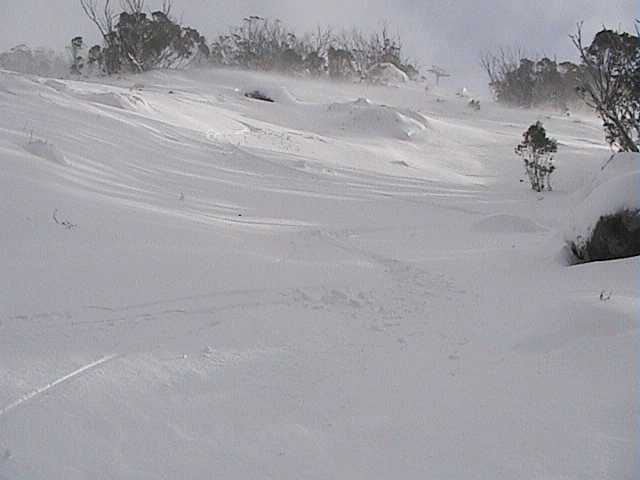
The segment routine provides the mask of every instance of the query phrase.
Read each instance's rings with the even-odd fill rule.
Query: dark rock
[[[274,103],[274,100],[265,94],[259,91],[259,90],[255,90],[250,92],[245,93],[245,97],[271,103]]]

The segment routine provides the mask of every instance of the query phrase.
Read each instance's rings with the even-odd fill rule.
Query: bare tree
[[[637,141],[640,136],[640,49],[637,37],[604,29],[598,33],[590,46],[584,46],[582,32],[582,23],[578,23],[576,34],[570,36],[580,55],[582,62],[580,92],[586,103],[597,111],[603,121],[607,140],[610,145],[616,145],[624,151],[640,152]]]
[[[496,51],[490,52],[488,51],[481,54],[480,61],[481,66],[485,71],[489,77],[490,85],[494,85],[503,81],[509,72],[516,70],[520,64],[520,60],[527,57],[525,50],[520,47],[514,47],[510,48],[504,47],[499,47]]]
[[[131,14],[138,13],[142,13],[144,10],[145,0],[121,0],[120,2],[122,10],[126,12]]]

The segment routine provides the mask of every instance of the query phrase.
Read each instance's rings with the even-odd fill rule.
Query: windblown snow
[[[408,82],[396,87],[319,83],[244,72],[211,71],[160,72],[105,82],[52,80],[0,71],[0,203],[2,284],[0,290],[0,480],[75,479],[525,479],[538,480],[633,479],[637,474],[637,258],[569,267],[562,257],[565,231],[571,227],[576,203],[596,196],[609,155],[597,118],[505,109],[484,101],[479,113],[468,108],[466,99]],[[524,130],[538,119],[559,142],[553,192],[538,195],[529,190],[520,160],[512,152]],[[637,174],[622,166],[607,182],[622,182],[613,206],[597,203],[589,212],[632,202]],[[272,97],[273,103],[245,97],[251,89]]]

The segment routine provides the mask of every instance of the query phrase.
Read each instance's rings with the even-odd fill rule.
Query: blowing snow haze
[[[576,22],[584,20],[587,36],[591,35],[603,24],[630,30],[639,4],[634,0],[549,0],[541,1],[519,0],[360,0],[336,1],[279,0],[275,1],[253,0],[218,1],[212,0],[175,0],[174,14],[196,28],[209,39],[226,30],[228,26],[239,24],[242,18],[252,15],[281,19],[299,32],[312,30],[318,25],[329,25],[338,29],[356,26],[365,30],[374,29],[385,22],[401,34],[407,54],[423,65],[440,64],[452,71],[460,82],[469,81],[468,75],[478,75],[478,52],[502,46],[535,44],[538,52],[563,58],[573,58],[576,54],[567,36],[575,31]],[[62,50],[73,36],[82,35],[88,40],[96,38],[95,29],[81,11],[78,0],[2,0],[2,28],[0,32],[0,51],[22,43],[32,46],[49,46]],[[159,7],[162,2],[149,0],[147,4],[150,9]]]

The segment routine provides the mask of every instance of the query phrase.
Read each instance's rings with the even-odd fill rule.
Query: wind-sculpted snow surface
[[[498,214],[488,216],[478,221],[472,227],[475,231],[489,233],[521,233],[526,234],[546,231],[544,228],[529,219],[512,215]]]
[[[573,206],[594,190],[606,152],[597,118],[505,109],[484,101],[481,112],[470,111],[466,99],[443,93],[424,94],[424,86],[409,82],[396,89],[366,84],[315,83],[248,72],[204,71],[160,72],[99,82],[42,79],[0,71],[0,202],[2,282],[0,286],[0,480],[277,478],[284,479],[630,479],[635,477],[637,318],[637,258],[569,267],[557,260]],[[560,143],[553,191],[539,197],[519,181],[525,172],[513,151],[523,130],[538,118]],[[258,101],[243,95],[251,89],[270,95],[274,102]]]
[[[427,122],[425,118],[410,110],[402,111],[392,107],[373,104],[365,98],[361,98],[353,102],[337,104],[332,104],[327,107],[327,124],[335,128],[345,135],[354,134],[365,137],[403,139],[408,140],[427,129]]]
[[[31,138],[24,146],[24,149],[35,156],[50,161],[59,165],[65,166],[69,165],[63,153],[58,150],[54,145],[43,140]]]

